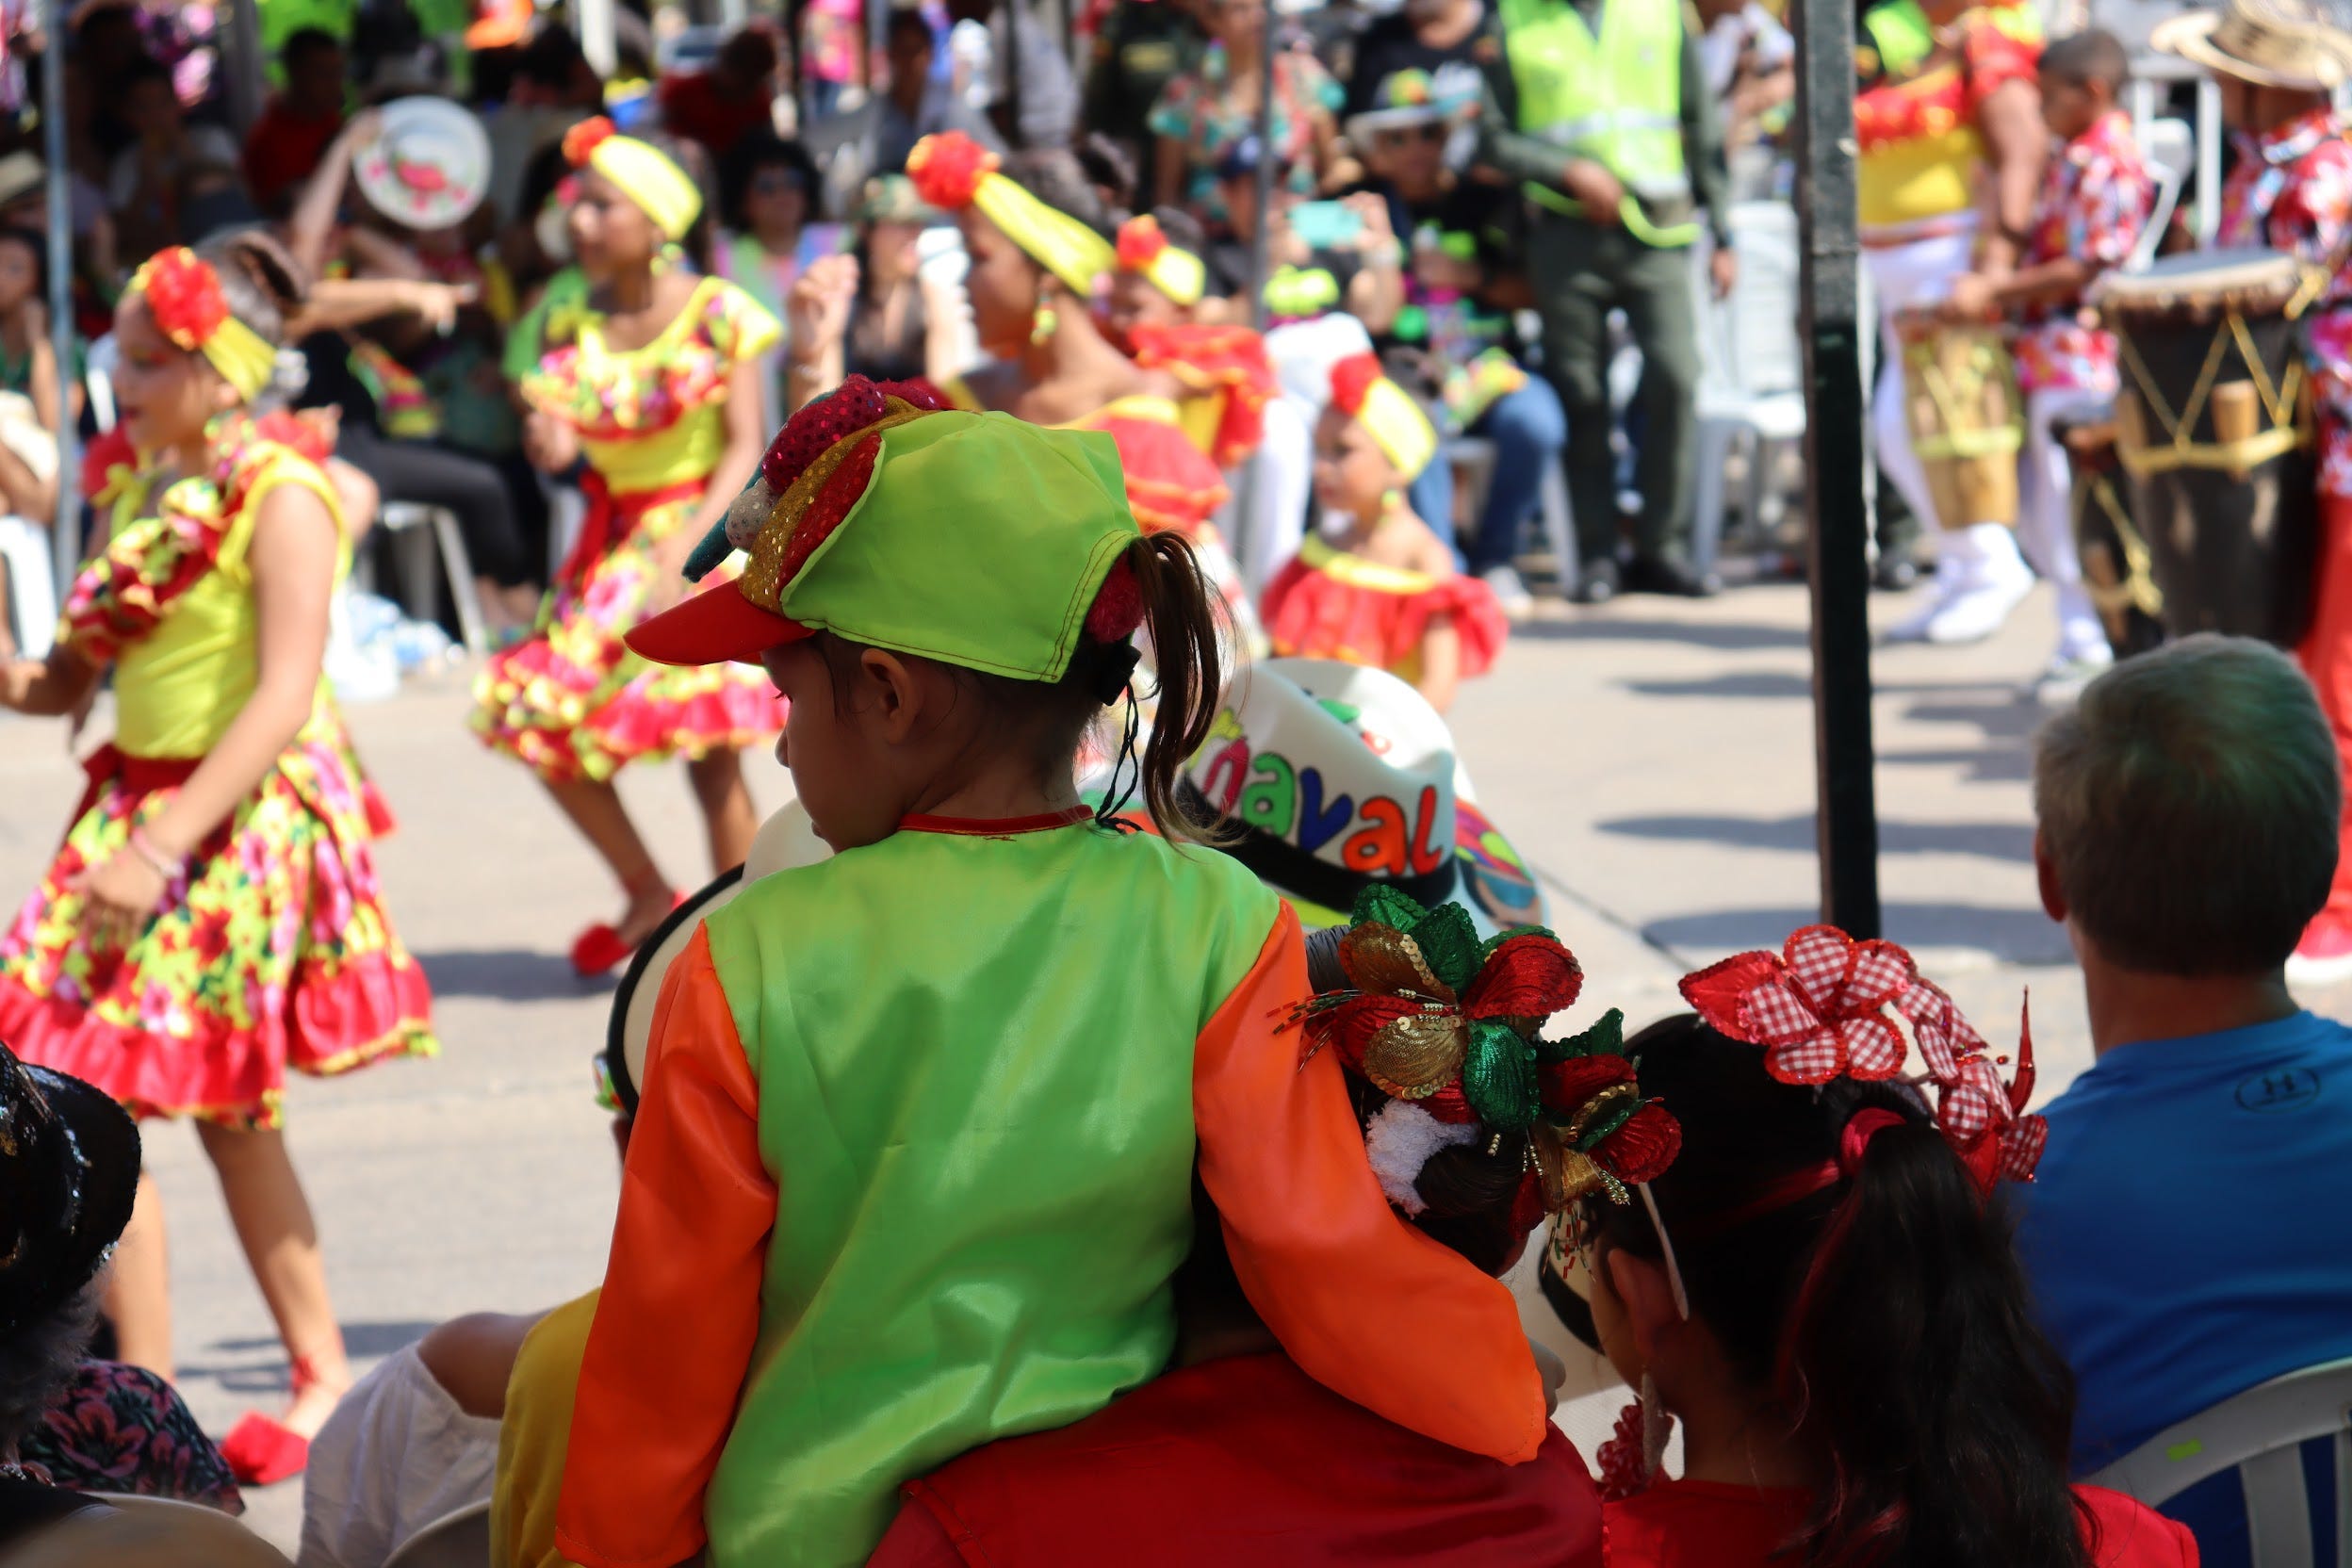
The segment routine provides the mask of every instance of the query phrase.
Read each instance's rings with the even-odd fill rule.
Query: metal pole
[[[1253,131],[1259,154],[1253,183],[1254,221],[1249,250],[1249,272],[1252,322],[1257,331],[1266,330],[1268,313],[1265,294],[1267,278],[1268,235],[1276,155],[1271,143],[1273,103],[1276,91],[1274,14],[1271,0],[1265,0],[1265,20],[1262,25],[1260,91]],[[1175,193],[1160,192],[1163,200],[1176,200]]]
[[[267,95],[265,57],[257,0],[237,0],[230,9],[230,47],[223,53],[234,56],[234,61],[222,60],[231,118],[240,134],[259,118]]]
[[[1801,0],[1793,8],[1797,41],[1797,197],[1802,240],[1803,322],[1807,384],[1806,445],[1813,514],[1809,544],[1817,763],[1817,825],[1823,918],[1859,939],[1879,936],[1883,921],[1877,879],[1870,630],[1868,622],[1870,516],[1864,487],[1870,463],[1864,441],[1866,413],[1859,321],[1853,0]]]
[[[41,124],[47,168],[46,192],[48,308],[52,347],[60,384],[57,483],[50,553],[60,603],[66,597],[78,568],[81,551],[78,525],[81,499],[74,480],[78,470],[71,381],[74,372],[73,247],[70,197],[71,175],[66,133],[64,57],[67,17],[64,0],[49,0],[41,7],[44,45],[41,59]]]

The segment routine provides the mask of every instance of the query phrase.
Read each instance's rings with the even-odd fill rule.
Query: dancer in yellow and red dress
[[[58,855],[0,944],[0,1031],[24,1059],[93,1083],[141,1117],[192,1116],[293,1366],[293,1402],[281,1420],[250,1415],[222,1446],[241,1480],[268,1482],[293,1473],[351,1378],[307,1203],[279,1130],[286,1071],[335,1074],[395,1054],[433,1053],[426,979],[393,934],[375,876],[367,793],[321,673],[331,600],[350,564],[349,537],[315,429],[285,414],[253,418],[246,405],[270,384],[286,320],[301,307],[292,262],[274,241],[248,235],[198,251],[165,251],[139,270],[116,313],[122,440],[96,501],[111,514],[111,542],[74,582],[51,656],[5,667],[0,700],[21,712],[70,712],[113,670],[118,732],[89,762],[90,785]],[[142,1177],[138,1213],[118,1254],[106,1298],[123,1358],[169,1375],[172,1340],[159,1198]]]
[[[1117,262],[1097,202],[1073,158],[1034,154],[1009,174],[998,172],[998,157],[958,132],[925,137],[910,156],[907,172],[926,203],[956,215],[972,262],[966,285],[979,339],[997,363],[940,388],[959,409],[1004,411],[1039,425],[1102,431],[1119,446],[1130,507],[1146,531],[1178,531],[1192,542],[1203,571],[1224,600],[1241,645],[1257,652],[1264,643],[1237,568],[1211,519],[1230,493],[1217,467],[1186,433],[1178,400],[1184,389],[1170,375],[1145,370],[1106,337],[1090,306],[1095,285]]]
[[[2303,342],[2319,416],[2321,537],[2315,571],[2312,624],[2295,653],[2314,684],[2352,782],[2352,142],[2333,104],[2333,86],[2352,77],[2352,39],[2312,0],[2279,0],[2250,13],[2242,6],[2184,16],[2160,26],[2151,42],[2206,66],[2220,85],[2223,118],[2236,136],[2240,156],[2223,190],[2217,245],[2278,249],[2333,270],[2315,306],[2303,318]],[[2333,889],[2289,964],[2290,977],[2313,984],[2352,974],[2352,806],[2347,806]]]
[[[707,828],[713,872],[742,863],[758,824],[741,772],[740,751],[781,730],[783,706],[760,673],[743,665],[660,669],[629,651],[622,640],[629,629],[679,596],[685,557],[753,472],[765,444],[758,360],[781,333],[776,319],[736,286],[675,266],[675,249],[700,219],[701,196],[691,179],[662,149],[594,120],[573,129],[564,143],[579,182],[567,220],[576,256],[592,290],[582,305],[549,316],[544,358],[522,382],[532,461],[553,472],[585,459],[590,513],[531,639],[496,658],[478,684],[474,727],[490,744],[527,762],[611,869],[627,900],[619,921],[589,926],[573,943],[572,964],[583,976],[615,970],[678,901],[612,785],[623,765],[674,755],[684,756]]]
[[[1343,360],[1333,369],[1331,397],[1316,428],[1315,490],[1323,525],[1267,586],[1262,611],[1277,655],[1334,659],[1385,669],[1410,682],[1441,712],[1449,704],[1462,678],[1485,674],[1509,633],[1509,622],[1491,586],[1456,569],[1452,550],[1412,511],[1405,489],[1438,452],[1438,436],[1426,415],[1368,352]]]
[[[1186,390],[1179,410],[1187,433],[1220,469],[1230,470],[1255,451],[1264,437],[1264,409],[1279,389],[1262,335],[1245,324],[1200,320],[1207,279],[1206,264],[1195,251],[1173,244],[1156,217],[1147,214],[1128,220],[1117,232],[1115,252],[1117,266],[1110,278],[1103,318],[1113,343],[1146,370],[1164,370]]]

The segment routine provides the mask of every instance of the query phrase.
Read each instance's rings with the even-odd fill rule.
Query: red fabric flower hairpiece
[[[1116,252],[1119,265],[1124,270],[1140,272],[1148,269],[1168,247],[1169,241],[1154,217],[1147,213],[1131,219],[1119,228],[1117,237]]]
[[[1340,359],[1333,367],[1331,373],[1331,401],[1350,417],[1360,415],[1370,387],[1385,374],[1376,354],[1364,352]]]
[[[576,169],[586,166],[596,148],[617,133],[614,122],[607,117],[597,116],[581,122],[569,128],[562,138],[562,151],[566,162]]]
[[[963,132],[947,131],[922,138],[908,155],[906,172],[923,202],[937,208],[953,211],[969,206],[974,201],[981,180],[1000,168],[1001,159]]]
[[[141,269],[142,291],[150,316],[172,344],[185,351],[197,351],[211,338],[230,314],[220,278],[212,267],[187,247],[173,247],[157,253]]]
[[[1946,991],[1919,975],[1910,955],[1895,943],[1854,940],[1834,926],[1813,924],[1791,934],[1782,954],[1747,952],[1684,977],[1680,991],[1709,1026],[1726,1037],[1764,1048],[1766,1071],[1784,1084],[1821,1085],[1842,1076],[1861,1083],[1892,1079],[1903,1070],[1909,1048],[1887,1012],[1888,1004],[1908,1021],[1926,1076],[1937,1088],[1936,1124],[1983,1193],[1999,1180],[2030,1180],[2048,1138],[2044,1118],[2024,1115],[2035,1080],[2029,1018],[2023,1019],[2016,1080],[2004,1083],[1999,1070],[2008,1059],[1995,1056]]]
[[[1862,1081],[1886,1080],[1900,1071],[1906,1053],[1903,1039],[1885,1009],[1908,990],[1919,976],[1907,951],[1881,940],[1854,941],[1835,926],[1817,924],[1791,933],[1781,956],[1760,951],[1739,955],[1683,978],[1679,988],[1686,1000],[1719,1034],[1764,1047],[1767,1072],[1784,1083],[1817,1086],[1841,1076]]]
[[[1111,566],[1091,604],[1084,626],[1087,636],[1102,644],[1116,644],[1132,637],[1142,623],[1143,608],[1139,585],[1123,553]]]

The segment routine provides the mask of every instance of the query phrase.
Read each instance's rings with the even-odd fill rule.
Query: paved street
[[[354,1356],[368,1365],[449,1315],[547,1307],[596,1281],[616,1187],[612,1148],[592,1098],[589,1057],[603,1037],[605,995],[573,979],[564,955],[574,933],[614,903],[598,869],[520,769],[482,751],[463,730],[464,680],[454,677],[351,714],[365,757],[404,824],[381,857],[395,919],[433,978],[445,1056],[291,1089],[289,1133],[324,1230],[334,1287]],[[1560,609],[1515,638],[1495,676],[1468,687],[1452,717],[1485,807],[1544,878],[1557,925],[1590,976],[1571,1027],[1615,1004],[1637,1025],[1674,1006],[1673,980],[1686,969],[1743,947],[1771,943],[1815,912],[1812,734],[1804,591],[1786,585],[1742,589],[1705,605],[1636,598],[1591,614]],[[2020,989],[2030,986],[2046,1091],[2059,1087],[2089,1059],[2081,1000],[2062,933],[2040,914],[2031,868],[2027,741],[2040,714],[2014,694],[2048,651],[2051,612],[2037,594],[1997,642],[1972,649],[1886,649],[1877,659],[1878,780],[1889,935],[1909,944],[1997,1044],[2013,1038]],[[253,1403],[273,1409],[284,1390],[279,1352],[191,1133],[151,1123],[149,1151],[170,1205],[183,1391],[212,1430]],[[48,856],[80,783],[58,727],[7,720],[0,732],[0,899],[20,897]],[[700,876],[697,826],[681,775],[643,770],[625,788],[678,881]],[[289,1547],[299,1526],[297,1487],[254,1497],[254,1523]],[[755,790],[770,804],[782,793],[774,763],[756,762]],[[2306,999],[2342,1015],[2350,991]]]

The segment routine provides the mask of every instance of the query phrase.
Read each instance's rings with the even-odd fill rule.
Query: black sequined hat
[[[0,1043],[0,1337],[12,1335],[54,1311],[90,1282],[129,1221],[140,1166],[140,1140],[135,1122],[115,1102],[82,1080],[24,1063]]]

